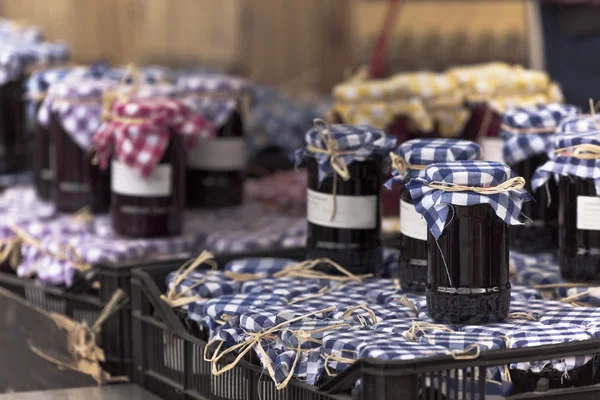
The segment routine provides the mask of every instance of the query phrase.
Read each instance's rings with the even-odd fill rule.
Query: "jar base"
[[[561,276],[566,280],[572,282],[580,282],[585,283],[596,282],[600,282],[600,254],[594,255],[579,255],[571,256],[562,251],[559,251],[559,261]]]
[[[420,293],[425,292],[427,283],[427,277],[428,271],[427,260],[413,259],[401,256],[399,260],[399,275],[401,290],[409,292],[418,292]]]
[[[351,250],[345,250],[325,249],[313,247],[307,249],[307,259],[329,258],[337,263],[353,274],[359,275],[366,274],[372,274],[378,278],[382,271],[383,255],[381,247],[361,251]],[[340,274],[337,270],[332,267],[324,272],[334,274]],[[322,270],[322,267],[318,269]]]
[[[510,283],[504,286],[495,288],[496,290],[483,293],[474,293],[470,294],[442,292],[428,285],[426,292],[427,305],[429,317],[437,322],[451,324],[469,324],[492,323],[502,322],[507,318],[510,308],[511,295],[510,292]]]
[[[510,226],[510,240],[509,245],[510,249],[523,253],[531,254],[536,253],[554,251],[558,246],[558,227],[557,223],[552,223],[541,226],[525,225]]]

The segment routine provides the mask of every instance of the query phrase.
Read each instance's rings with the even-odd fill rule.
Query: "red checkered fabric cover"
[[[171,135],[175,134],[187,137],[186,145],[191,146],[195,138],[207,138],[216,135],[216,130],[213,126],[201,117],[194,115],[185,104],[177,100],[160,97],[147,98],[119,99],[112,104],[109,120],[95,134],[93,138],[97,156],[102,167],[106,167],[114,151],[120,161],[137,170],[144,177],[148,177],[164,155],[169,143]]]

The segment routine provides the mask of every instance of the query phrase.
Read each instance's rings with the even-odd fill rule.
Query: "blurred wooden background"
[[[292,82],[298,86],[325,89],[342,79],[344,69],[366,62],[386,12],[386,1],[345,0],[4,0],[0,0],[0,15],[42,26],[50,39],[63,40],[70,44],[75,62],[90,62],[101,58],[117,64],[155,62],[173,66],[200,63],[251,75],[261,81],[273,83]],[[390,44],[390,58],[398,63],[400,69],[420,68],[409,59],[419,59],[424,55],[437,55],[439,61],[423,67],[441,68],[455,56],[445,43],[456,37],[460,39],[456,47],[476,54],[490,47],[485,40],[478,42],[481,37],[503,38],[517,46],[525,44],[525,6],[523,1],[484,2],[476,1],[412,1],[404,5]],[[414,52],[404,51],[410,45],[422,50]]]

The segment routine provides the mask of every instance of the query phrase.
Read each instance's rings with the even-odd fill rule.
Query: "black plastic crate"
[[[360,359],[340,375],[330,378],[319,389],[293,379],[285,390],[278,392],[267,373],[258,366],[243,360],[227,374],[214,378],[210,373],[210,364],[203,359],[205,341],[191,334],[178,314],[159,298],[166,290],[165,278],[167,274],[178,268],[185,259],[151,264],[135,269],[132,274],[132,290],[134,357],[134,379],[145,388],[167,399],[250,400],[348,400],[352,399],[375,400],[466,400],[498,398],[486,394],[486,373],[488,368],[507,366],[512,363],[600,353],[600,339],[519,349],[499,350],[481,353],[476,359],[461,360],[448,355],[407,361],[383,361],[371,359]],[[587,385],[565,389],[553,389],[547,378],[529,378],[528,383],[532,391],[508,397],[512,399],[542,399],[571,400],[574,395],[579,400],[600,399],[600,385],[591,385],[586,382],[573,382],[574,386]],[[304,259],[302,250],[291,251],[248,254],[215,258],[220,266],[233,259],[251,256],[256,257],[266,256]],[[586,365],[595,379],[600,378],[597,357]],[[359,379],[360,387],[353,388]]]
[[[42,310],[68,316],[76,321],[86,321],[90,326],[95,321],[116,290],[121,287],[130,299],[131,290],[130,281],[132,268],[138,264],[129,265],[95,265],[86,276],[80,278],[70,289],[41,285],[33,280],[23,279],[5,272],[0,272],[0,285],[23,298]],[[131,327],[131,303],[130,301],[104,322],[99,340],[100,347],[105,351],[106,359],[104,367],[112,376],[132,376]]]

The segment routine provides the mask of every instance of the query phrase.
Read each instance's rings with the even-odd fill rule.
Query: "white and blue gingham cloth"
[[[598,131],[600,126],[600,115],[596,114],[593,118],[590,114],[578,114],[580,115],[569,116],[563,119],[557,128],[556,133],[561,134],[574,134],[591,132]]]
[[[314,280],[299,280],[287,278],[279,278],[277,279],[262,279],[244,282],[242,285],[241,293],[271,293],[284,296],[290,301],[302,298],[318,292],[325,286],[325,284]]]
[[[358,359],[367,358],[371,358],[390,361],[395,360],[411,360],[449,354],[451,353],[447,348],[440,346],[403,341],[398,338],[390,339],[389,337],[386,339],[375,339],[359,347],[358,352]]]
[[[571,309],[573,306],[569,304],[557,301],[548,300],[544,300],[528,299],[530,300],[518,301],[511,301],[510,308],[510,313],[526,313],[531,315],[535,318],[538,319],[543,315],[548,312],[552,311],[559,310]]]
[[[478,345],[480,351],[486,351],[506,348],[506,342],[502,337],[488,335],[481,333],[453,332],[443,332],[437,331],[420,336],[417,340],[418,343],[425,343],[444,347],[452,351],[463,351],[473,345]]]
[[[553,326],[556,324],[569,324],[579,326],[585,329],[592,326],[600,326],[600,309],[588,307],[576,307],[574,308],[569,308],[561,310],[555,310],[547,312],[541,317],[540,322],[547,325]]]
[[[425,177],[412,179],[407,185],[415,205],[416,211],[423,215],[433,236],[438,240],[447,223],[451,222],[448,217],[452,205],[469,206],[480,204],[489,204],[494,210],[497,216],[510,225],[522,224],[521,219],[521,210],[524,202],[531,200],[531,196],[523,189],[495,194],[480,194],[470,191],[453,192],[434,189],[428,186],[432,182],[450,183],[468,186],[481,187],[497,186],[517,175],[507,166],[497,162],[479,161],[457,161],[430,165],[425,171]]]
[[[510,251],[510,266],[512,278],[516,283],[527,286],[554,284],[563,282],[556,254],[533,255],[523,254],[514,251]]]
[[[231,76],[212,74],[200,74],[196,75],[188,75],[180,76],[176,82],[177,91],[183,102],[196,113],[203,116],[206,120],[210,122],[217,128],[222,127],[229,119],[232,113],[239,107],[238,100],[242,95],[248,95],[253,100],[253,88],[249,81],[243,78]]]
[[[263,330],[267,330],[279,325],[319,310],[315,308],[307,307],[302,305],[288,304],[272,304],[270,305],[253,307],[240,315],[240,320],[239,324],[242,329],[249,332],[259,332]],[[300,321],[305,321],[318,318],[323,314],[315,314],[304,318]],[[289,329],[289,326],[284,327]]]
[[[269,294],[261,294],[250,293],[246,294],[241,294],[227,295],[212,299],[204,303],[203,314],[215,320],[221,319],[222,315],[227,315],[231,317],[240,315],[248,311],[252,308],[258,306],[264,306],[282,304],[286,304],[287,302],[284,296]]]
[[[407,342],[403,337],[390,337],[390,335],[382,331],[378,331],[368,328],[357,330],[350,328],[333,331],[323,338],[322,353],[324,357],[332,356],[355,360],[358,358],[359,348],[373,341],[378,338],[392,342],[400,341]],[[340,371],[350,366],[344,362],[331,359],[327,361],[327,365],[334,370]]]
[[[365,306],[369,309],[361,308],[351,309],[351,312],[347,309],[338,309],[333,314],[333,319],[342,319],[343,315],[346,319],[350,319],[362,325],[368,326],[373,325],[385,320],[401,318],[416,318],[417,314],[414,310],[399,303],[389,303],[391,304],[379,305],[371,305]],[[375,315],[375,321],[372,321],[372,315]],[[348,314],[344,315],[347,310]]]
[[[420,166],[426,166],[435,163],[464,160],[478,160],[481,156],[481,151],[480,147],[477,143],[465,140],[449,139],[438,138],[436,139],[415,139],[407,141],[400,145],[396,151],[396,155],[402,158],[408,164]],[[410,179],[419,177],[423,178],[425,174],[425,170],[416,170],[408,168],[405,174],[401,175],[396,169],[392,170],[392,177],[384,184],[389,190],[395,182],[409,181]]]
[[[303,351],[299,352],[292,350],[286,351],[278,355],[274,363],[275,375],[275,380],[278,384],[283,382],[289,374],[297,357],[299,357],[294,370],[293,375],[295,378],[303,380],[307,383],[312,385],[316,385],[323,372],[324,362],[319,349],[315,349],[311,351]]]
[[[343,152],[351,151],[353,153],[341,155],[340,158],[346,165],[350,165],[354,161],[360,162],[372,157],[387,157],[394,147],[396,143],[396,139],[385,134],[382,130],[366,125],[356,125],[358,126],[337,124],[329,126],[331,138],[335,143],[338,151]],[[298,167],[307,156],[314,156],[319,166],[319,182],[322,182],[325,177],[330,176],[333,172],[330,162],[330,154],[314,153],[305,148],[301,148],[292,154],[296,165]],[[325,150],[327,149],[319,132],[316,128],[312,128],[305,135],[306,144],[313,147]]]
[[[8,82],[16,80],[24,76],[27,68],[38,65],[47,67],[68,61],[69,55],[68,47],[61,43],[56,43],[46,42],[23,44],[0,42],[0,84],[4,84]]]
[[[592,339],[592,334],[577,326],[566,324],[557,324],[552,326],[545,325],[543,329],[532,328],[514,330],[506,333],[507,344],[507,348],[520,348],[565,343],[575,341],[582,341]],[[592,359],[594,355],[586,355],[553,360],[525,362],[511,364],[509,367],[527,371],[530,370],[535,373],[539,373],[544,369],[549,367],[562,372],[566,372],[578,367],[581,367]]]
[[[514,165],[539,154],[547,153],[553,146],[553,134],[563,118],[577,114],[578,109],[574,106],[566,105],[555,103],[550,104],[510,109],[504,112],[500,134],[504,141],[503,154],[505,162],[509,165]],[[544,132],[520,132],[529,130],[548,130]]]
[[[581,178],[594,180],[597,194],[600,194],[600,176],[599,159],[582,160],[568,155],[554,154],[554,157],[538,168],[532,178],[531,187],[535,190],[545,184],[553,175],[568,176],[576,176]],[[591,132],[587,134],[576,134],[578,135],[565,134],[555,135],[555,149],[562,149],[587,144],[600,146],[600,132]]]
[[[231,261],[225,265],[224,269],[231,272],[245,274],[249,274],[264,275],[264,277],[269,277],[285,268],[287,266],[297,264],[297,260],[281,258],[275,258],[264,257],[260,258],[250,258],[238,259]]]
[[[503,337],[508,332],[521,329],[541,330],[545,329],[546,326],[539,322],[523,319],[521,320],[510,320],[506,322],[480,325],[464,325],[459,327],[458,330],[462,332]]]
[[[0,42],[9,42],[24,43],[26,44],[39,42],[44,40],[44,32],[40,27],[31,25],[24,25],[11,20],[10,19],[0,18]]]

